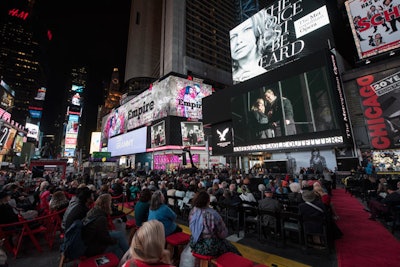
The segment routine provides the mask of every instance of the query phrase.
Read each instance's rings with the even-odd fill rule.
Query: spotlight
[[[393,51],[392,50],[389,54],[389,56],[391,56],[395,55],[395,52]]]
[[[366,64],[370,64],[372,62],[370,60],[366,60],[365,63]]]

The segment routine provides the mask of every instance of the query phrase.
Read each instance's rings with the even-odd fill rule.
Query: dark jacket
[[[81,202],[77,199],[74,200],[76,201],[71,200],[69,205],[63,216],[62,227],[65,231],[66,230],[71,226],[74,221],[79,219],[80,220],[84,218],[89,210],[89,209],[85,204]]]
[[[85,252],[85,256],[90,257],[95,255],[102,254],[106,249],[108,247],[117,243],[117,240],[111,237],[109,233],[108,224],[108,217],[106,213],[98,208],[93,208],[88,212],[86,219],[96,218],[92,222],[85,226],[82,232],[82,238],[84,242],[87,247]]]
[[[322,209],[322,212],[304,202],[299,204],[299,213],[301,214],[303,221],[304,231],[307,233],[322,233],[324,221],[327,219],[327,213],[325,205],[320,201],[316,200],[312,202],[311,203]]]

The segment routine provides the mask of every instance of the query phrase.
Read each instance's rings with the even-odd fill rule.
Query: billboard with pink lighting
[[[106,147],[109,138],[122,134],[145,125],[149,125],[153,121],[169,116],[175,116],[189,118],[192,120],[202,120],[202,98],[211,95],[212,91],[211,85],[204,84],[198,81],[194,81],[174,76],[169,76],[163,80],[153,84],[152,87],[137,96],[126,103],[115,109],[109,114],[102,119],[102,147]]]

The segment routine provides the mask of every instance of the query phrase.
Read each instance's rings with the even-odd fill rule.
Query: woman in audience
[[[301,187],[300,183],[294,182],[292,183],[290,183],[289,186],[290,191],[288,194],[289,203],[292,205],[298,205],[298,204],[303,202],[301,191]]]
[[[134,211],[135,211],[135,219],[136,225],[137,227],[141,227],[143,223],[147,221],[148,219],[150,204],[151,197],[152,195],[151,191],[147,188],[144,188],[140,193],[139,201],[136,203]]]
[[[46,181],[43,181],[40,185],[40,192],[39,196],[40,200],[39,205],[39,213],[43,215],[48,214],[50,208],[49,206],[49,202],[51,197],[51,193],[49,189],[50,184]]]
[[[133,181],[130,188],[129,187],[130,197],[133,200],[131,201],[135,201],[137,200],[137,196],[140,191],[140,186],[138,182],[139,181]]]
[[[59,211],[64,209],[68,207],[69,202],[64,192],[65,191],[59,190],[53,193],[49,204],[50,208],[50,211]]]
[[[148,220],[157,220],[163,223],[165,231],[165,236],[178,232],[182,232],[182,229],[177,225],[175,221],[177,217],[176,213],[170,208],[165,204],[164,196],[161,191],[157,190],[153,194],[151,198],[150,208]]]
[[[85,220],[88,221],[94,218],[94,220],[85,226],[82,232],[82,238],[86,246],[85,256],[90,257],[107,252],[111,252],[118,256],[120,260],[129,247],[125,234],[120,231],[109,231],[108,224],[108,217],[111,213],[111,204],[112,198],[110,194],[103,194],[96,199],[94,207],[87,213]]]
[[[132,240],[130,248],[130,258],[121,266],[126,267],[135,267],[158,266],[167,267],[169,266],[174,267],[171,264],[171,259],[169,251],[165,249],[165,237],[164,233],[165,231],[164,227],[162,223],[156,220],[152,220],[144,223],[137,231]]]
[[[232,252],[236,254],[241,255],[239,251],[225,238],[228,236],[228,230],[220,214],[215,210],[209,207],[210,202],[210,198],[208,193],[204,191],[200,191],[193,199],[193,207],[189,216],[189,224],[191,232],[190,245],[192,251],[202,255],[218,256],[228,252]]]

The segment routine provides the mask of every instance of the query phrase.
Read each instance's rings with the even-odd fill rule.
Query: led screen
[[[24,138],[23,135],[19,134],[17,134],[15,138],[14,144],[13,148],[16,153],[21,153],[22,151],[22,147],[24,142]]]
[[[33,138],[37,140],[39,139],[39,126],[31,123],[26,123],[24,127],[28,129],[27,137],[29,138]]]
[[[330,23],[325,1],[309,1],[287,0],[281,0],[263,9],[230,31],[230,41],[232,64],[232,77],[234,83],[242,82],[297,60],[302,57],[328,47],[328,42],[333,43],[332,33],[329,25]]]
[[[400,33],[397,29],[396,25],[400,19],[400,0],[372,1],[349,0],[345,3],[351,27],[359,58],[362,59],[386,52],[400,47]]]
[[[231,104],[233,129],[234,133],[234,151],[241,151],[240,146],[252,144],[266,144],[264,149],[274,149],[320,145],[342,143],[344,139],[339,136],[341,126],[337,115],[336,94],[331,84],[326,66],[317,68],[273,83],[266,84],[240,95],[233,97]],[[310,138],[312,133],[324,133],[330,138]],[[288,140],[299,142],[281,143]]]
[[[113,157],[117,156],[133,154],[138,153],[142,153],[146,151],[146,147],[147,127],[145,127],[111,138],[108,141],[108,152],[111,152],[111,156]]]
[[[43,101],[45,100],[46,92],[46,88],[42,87],[38,89],[37,94],[34,98],[36,100]]]
[[[1,149],[0,154],[3,155],[7,154],[10,149],[12,148],[15,137],[17,133],[17,130],[13,128],[8,128],[8,127],[3,125],[0,129],[0,147]]]
[[[165,121],[162,121],[156,124],[151,127],[151,147],[155,147],[162,146],[166,144],[165,125]]]
[[[92,132],[91,136],[90,151],[90,152],[88,153],[93,154],[93,152],[99,152],[101,147],[101,132]]]
[[[72,91],[75,92],[82,93],[84,88],[85,87],[81,85],[77,85],[73,84],[71,88]]]
[[[173,116],[184,117],[198,120],[202,119],[202,98],[212,94],[212,86],[174,76],[170,76],[159,82],[152,85],[153,86],[122,105],[103,118],[102,123],[102,147],[106,147],[108,138],[124,133],[168,116]]]
[[[203,124],[200,122],[181,122],[181,126],[182,144],[184,146],[204,146],[205,144],[204,139]]]
[[[31,118],[36,119],[40,119],[42,116],[42,111],[40,110],[29,110],[30,116]]]

